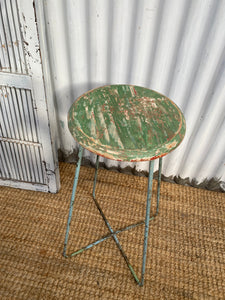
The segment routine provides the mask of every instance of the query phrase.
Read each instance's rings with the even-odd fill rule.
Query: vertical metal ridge
[[[23,180],[21,174],[21,168],[20,161],[18,157],[18,151],[17,147],[14,143],[10,143],[10,146],[12,151],[12,155],[13,157],[15,170],[16,174],[16,178],[13,179],[17,179],[21,181]]]
[[[12,72],[16,73],[27,74],[27,68],[25,60],[23,45],[23,41],[20,28],[20,24],[18,20],[18,6],[16,0],[0,0],[0,28],[1,50],[0,52],[1,70],[7,72]]]
[[[17,170],[17,166],[15,158],[15,154],[12,148],[13,147],[11,143],[6,143],[6,153],[11,164],[12,176],[13,179],[15,179],[19,177],[18,174]]]
[[[34,181],[33,171],[32,167],[30,154],[29,151],[29,145],[24,145],[24,153],[26,158],[28,169],[28,177],[30,182]]]
[[[19,113],[20,123],[21,132],[22,140],[27,141],[28,141],[28,138],[26,130],[24,115],[23,103],[22,102],[21,90],[16,88],[15,90],[16,98],[17,108]]]
[[[31,92],[31,90],[25,90],[26,96],[27,105],[28,109],[28,113],[30,125],[32,136],[32,141],[37,142],[39,142],[38,131],[37,121],[36,108],[35,104],[34,106],[34,101]]]
[[[10,96],[10,89],[8,87],[4,87],[5,91],[5,101],[7,104],[8,110],[7,114],[9,115],[9,119],[11,120],[11,124],[10,128],[11,130],[10,137],[15,138],[16,138],[16,132],[14,119],[12,105],[11,107],[12,103]],[[2,88],[3,90],[3,87]]]
[[[127,46],[128,52],[129,63],[127,63],[124,67],[126,70],[126,75],[125,82],[131,82],[132,78],[134,64],[136,59],[135,54],[136,54],[135,51],[136,40],[138,28],[137,24],[138,20],[138,17],[141,13],[142,3],[143,5],[142,1],[134,1],[132,4],[131,19],[130,30],[129,34],[129,38]]]
[[[23,115],[24,125],[25,130],[26,134],[26,139],[29,141],[34,141],[33,138],[32,126],[30,122],[29,113],[29,107],[27,101],[26,93],[24,89],[21,89],[19,90],[20,94],[22,107],[21,105],[21,111]]]
[[[1,157],[2,157],[1,146],[0,144],[0,162],[1,166],[0,171],[0,179],[2,177],[3,178],[7,178],[7,176],[3,165],[3,161]]]
[[[7,96],[6,98],[5,88],[1,88],[1,95],[0,108],[1,116],[0,114],[1,126],[1,135],[6,137],[10,137],[11,135],[11,129],[9,123],[9,113],[6,107],[8,106],[5,104],[6,100]],[[12,174],[13,178],[15,178],[19,175],[17,171],[17,164],[15,154],[14,152],[11,144],[6,143],[5,152],[6,156],[7,156],[11,166],[12,170]],[[11,157],[11,159],[8,158]]]
[[[6,95],[4,91],[5,91],[5,89],[3,86],[1,89],[1,96],[0,94],[1,100],[0,105],[1,121],[2,119],[1,126],[3,136],[8,137],[10,137],[9,128],[9,122],[8,115],[6,109],[5,101]]]
[[[40,149],[35,147],[34,149],[36,153],[37,167],[38,167],[39,181],[42,183],[44,183],[43,170],[42,160],[41,157],[40,153]]]
[[[44,157],[43,148],[41,147],[39,148],[38,148],[40,160],[42,168],[42,173],[43,183],[46,184],[48,183],[47,173],[45,172],[46,168],[46,164],[45,166],[46,162],[44,161]]]
[[[1,166],[0,170],[2,175],[0,175],[4,178],[8,178],[10,177],[9,170],[10,170],[7,157],[6,158],[5,150],[1,142],[0,143],[0,154]]]
[[[28,91],[26,90],[24,90],[24,99],[26,104],[26,108],[27,108],[25,113],[27,117],[27,124],[29,124],[30,132],[29,136],[29,140],[36,141],[37,141],[36,134],[34,126],[33,119],[32,120],[31,115],[33,111],[32,103],[31,102],[29,98],[28,100]]]
[[[162,18],[163,8],[165,4],[166,3],[162,0],[159,0],[159,2],[157,8],[156,16],[154,24],[154,31],[152,37],[148,37],[151,38],[152,38],[151,51],[151,55],[148,64],[148,69],[146,74],[145,85],[148,87],[152,87],[153,75],[154,68],[156,67],[156,62],[155,58],[157,49],[158,43],[159,34],[162,21]]]
[[[15,133],[14,135],[16,139],[20,140],[21,138],[20,131],[19,133],[19,128],[18,115],[16,111],[15,104],[15,99],[13,98],[12,89],[11,87],[6,88],[8,89],[8,97],[10,97],[10,101],[9,101],[11,105],[11,108],[12,120],[14,120],[14,133]]]
[[[0,30],[0,70],[3,71],[4,71],[4,70],[6,67],[5,56],[3,46],[4,44],[2,40],[2,34]],[[1,25],[1,13],[0,15],[0,27]]]
[[[2,5],[2,0],[1,0],[0,5],[0,27],[1,43],[1,47],[3,50],[2,52],[4,56],[4,59],[5,65],[1,67],[3,71],[11,71],[11,68],[9,56],[9,49],[8,49],[6,36],[4,22],[3,18]]]
[[[12,102],[9,98],[9,88],[5,87],[4,90],[5,97],[4,101],[6,109],[6,114],[8,117],[8,121],[10,120],[9,128],[8,137],[12,137],[16,138],[15,128],[14,123],[14,119],[12,115],[13,110],[11,106]],[[20,180],[24,180],[24,177],[21,162],[21,155],[19,147],[14,144],[12,144],[12,150],[14,154],[15,152],[15,160],[17,168],[21,169],[19,170],[17,174],[18,175]],[[4,120],[3,121],[4,123]]]
[[[7,1],[5,0],[5,5],[7,13],[7,18],[9,30],[11,41],[11,45],[14,56],[13,56],[15,63],[15,70],[12,71],[15,72],[22,73],[22,69],[21,64],[20,57],[18,49],[18,41],[15,28],[15,25],[12,13],[12,1],[7,0]]]
[[[106,41],[107,45],[111,45],[111,42],[113,30],[113,23],[115,18],[114,13],[114,8],[113,1],[109,1],[108,8],[107,16],[108,15],[107,29],[108,27],[107,33],[107,37]],[[108,84],[111,82],[111,78],[112,58],[112,47],[107,46],[107,61],[106,78],[106,84]]]
[[[7,47],[8,53],[9,62],[10,66],[10,72],[14,72],[16,71],[15,64],[15,59],[12,46],[12,41],[11,37],[10,26],[8,20],[8,13],[6,5],[5,0],[1,0],[1,8],[2,22],[5,38],[5,43],[6,41],[5,47]]]
[[[27,154],[29,163],[30,164],[31,178],[31,182],[35,182],[35,167],[33,163],[32,153],[31,152],[30,145],[26,145]]]
[[[178,24],[177,25],[178,29],[176,39],[174,40],[173,51],[170,63],[170,67],[167,75],[167,79],[165,83],[164,93],[173,99],[174,91],[172,88],[173,83],[176,81],[176,75],[177,75],[175,71],[176,70],[177,60],[180,51],[183,38],[183,34],[187,23],[187,19],[189,15],[190,11],[191,3],[190,1],[185,1],[185,5],[181,6],[181,16]]]
[[[134,1],[129,1],[121,1],[121,4],[114,2],[113,13],[114,17],[112,25],[112,34],[110,47],[112,48],[111,51],[111,82],[116,83],[120,82],[125,84],[128,79],[129,57],[129,52],[130,50],[128,46],[131,38],[131,34],[130,29],[132,25],[132,18],[134,11],[133,4],[134,6]],[[124,14],[125,10],[127,12]],[[91,17],[94,18],[94,15]]]
[[[29,145],[31,155],[33,168],[34,170],[34,181],[36,182],[40,182],[39,174],[37,166],[37,160],[35,151],[34,147],[33,147]]]
[[[12,13],[13,17],[14,25],[15,30],[18,43],[18,48],[20,60],[22,71],[23,74],[28,74],[27,62],[26,62],[24,49],[23,44],[24,42],[21,30],[21,25],[19,19],[19,9],[17,0],[14,0],[13,5],[11,1],[12,9]]]
[[[13,105],[14,110],[16,118],[15,118],[17,125],[17,133],[20,140],[24,140],[24,135],[23,135],[21,119],[21,114],[19,108],[18,98],[17,95],[16,88],[12,87],[10,88],[11,94]]]
[[[31,181],[31,175],[30,170],[29,161],[26,154],[26,145],[22,144],[24,145],[21,145],[22,155],[23,156],[24,168],[26,176],[26,180],[27,182]]]
[[[18,153],[19,159],[20,169],[22,180],[23,181],[27,181],[27,179],[26,172],[24,164],[24,159],[21,149],[22,145],[18,145],[20,144],[16,145],[14,144],[16,148],[15,151],[19,152]]]
[[[157,11],[158,9],[157,5],[160,5],[160,1],[151,1],[151,4],[147,1],[139,1],[135,4],[137,5],[134,9],[134,13],[133,18],[136,20],[133,23],[133,29],[130,33],[130,44],[129,48],[130,54],[130,62],[128,67],[127,80],[128,83],[135,83],[136,85],[141,84],[146,80],[146,74],[144,71],[143,65],[147,66],[146,65],[146,61],[150,63],[150,59],[152,56],[151,48],[152,37],[151,32],[154,32],[154,18],[149,19],[152,11]],[[142,29],[145,28],[145,30]]]
[[[10,4],[10,1],[6,0],[5,0],[4,4],[5,8],[6,16],[5,20],[7,25],[8,31],[8,36],[9,42],[8,47],[10,47],[11,48],[13,65],[12,72],[18,72],[18,70],[16,56],[14,44],[13,35],[13,31],[14,29],[12,19],[10,16],[10,6],[7,6],[7,3]]]

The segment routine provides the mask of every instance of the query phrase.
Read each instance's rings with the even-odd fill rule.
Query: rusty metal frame
[[[63,252],[63,256],[67,258],[72,257],[83,252],[104,241],[111,237],[113,238],[123,257],[135,280],[139,286],[143,286],[144,282],[144,277],[146,265],[148,243],[149,225],[150,220],[153,220],[158,213],[159,209],[160,188],[161,184],[162,157],[159,160],[158,185],[157,190],[157,203],[156,212],[154,216],[150,217],[151,207],[152,185],[153,180],[154,164],[154,160],[149,162],[149,170],[148,185],[146,207],[146,211],[145,220],[128,226],[115,231],[113,229],[110,225],[100,206],[95,197],[95,192],[97,179],[97,175],[99,166],[99,157],[97,154],[96,163],[96,169],[94,179],[93,191],[92,193],[94,202],[100,213],[104,221],[110,232],[110,233],[95,241],[68,255],[66,253],[69,234],[70,226],[71,221],[76,191],[79,175],[81,163],[83,152],[83,148],[80,146],[79,150],[77,167],[76,168],[74,181],[71,199],[68,218],[65,239]],[[144,224],[145,226],[143,252],[141,279],[139,280],[124,251],[118,239],[117,234],[124,231],[134,228]]]

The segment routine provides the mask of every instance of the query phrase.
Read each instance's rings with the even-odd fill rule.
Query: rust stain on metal
[[[142,87],[129,85],[112,85],[110,86],[104,86],[90,91],[79,97],[73,104],[70,109],[68,116],[68,125],[72,135],[81,145],[92,152],[110,159],[121,161],[143,161],[152,160],[164,156],[178,146],[184,138],[185,132],[185,120],[181,111],[169,98],[154,91]]]

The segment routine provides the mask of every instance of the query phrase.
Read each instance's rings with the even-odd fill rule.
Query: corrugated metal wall
[[[164,176],[178,176],[189,179],[194,184],[203,182],[203,186],[210,187],[210,182],[204,180],[213,178],[220,189],[225,189],[225,88],[225,0],[85,0],[47,0],[45,4],[45,15],[47,28],[49,53],[52,71],[58,118],[59,146],[65,156],[69,156],[76,147],[67,128],[67,111],[74,100],[82,93],[92,88],[106,84],[123,83],[140,85],[156,90],[172,99],[183,110],[187,123],[187,130],[185,139],[179,148],[165,158],[163,172]],[[129,164],[109,161],[104,161],[108,167],[112,166],[123,168]],[[143,171],[147,170],[147,163],[130,164],[129,165]],[[86,152],[86,156],[94,160],[94,157]]]

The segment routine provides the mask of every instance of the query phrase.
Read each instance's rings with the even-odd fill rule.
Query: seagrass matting
[[[50,194],[0,187],[0,299],[156,299],[225,299],[225,194],[188,187],[170,183],[162,182],[159,214],[156,219],[150,222],[150,231],[145,283],[143,287],[139,287],[135,282],[125,262],[112,238],[74,257],[65,259],[62,255],[64,239],[75,166],[71,164],[60,163],[61,189],[58,194]],[[96,191],[96,197],[114,230],[144,219],[147,182],[147,178],[128,175],[100,169]],[[94,169],[89,167],[81,167],[68,247],[68,252],[72,252],[109,233],[93,202],[91,194],[93,185]],[[143,233],[144,225],[119,234],[118,237],[133,267],[139,276],[141,272]],[[157,181],[153,183],[153,211],[155,207]]]

